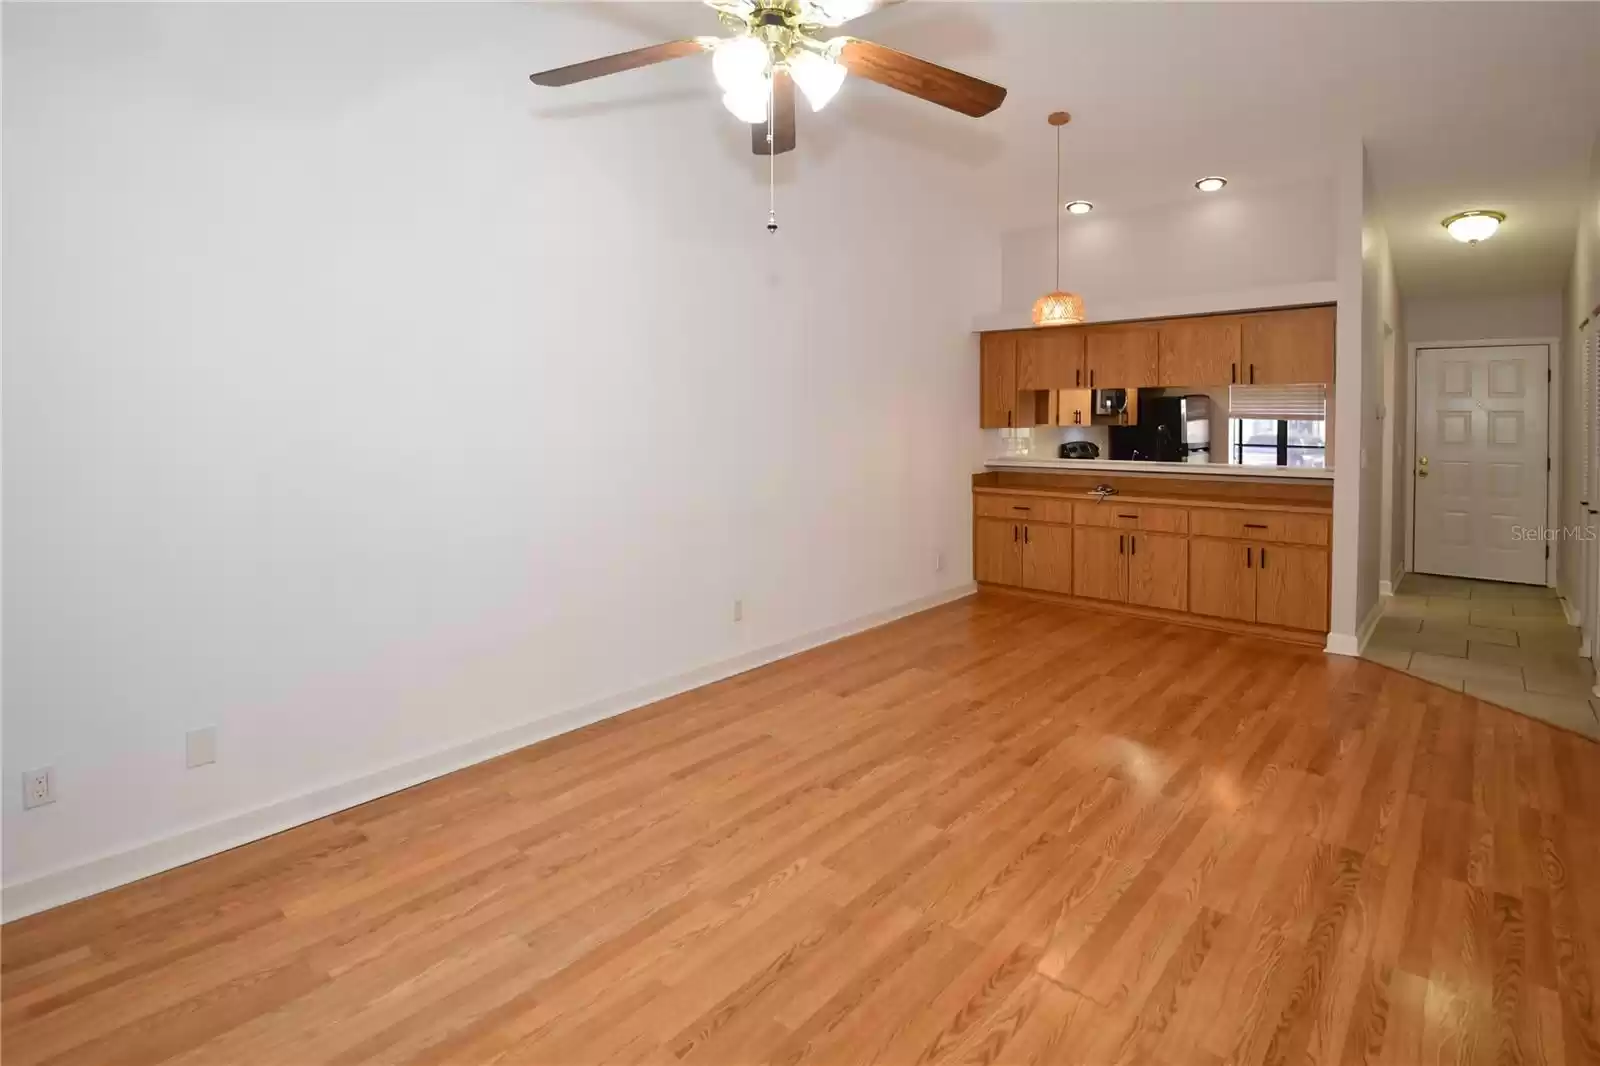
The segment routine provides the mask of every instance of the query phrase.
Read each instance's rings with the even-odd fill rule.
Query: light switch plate
[[[188,768],[194,768],[216,762],[217,746],[216,727],[209,726],[190,731],[186,735],[186,764]]]

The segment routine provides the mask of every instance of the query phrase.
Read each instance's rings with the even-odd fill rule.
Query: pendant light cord
[[[1061,235],[1059,214],[1061,166],[1060,141],[1061,126],[1057,125],[1055,200],[1052,207],[1052,215],[1055,219],[1055,289],[1059,291],[1060,287],[1060,239]]]
[[[769,234],[775,234],[777,229],[775,206],[775,73],[768,78],[768,87],[767,130],[766,134],[769,162],[769,218],[767,226]]]

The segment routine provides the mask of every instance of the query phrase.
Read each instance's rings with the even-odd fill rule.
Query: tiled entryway
[[[1600,740],[1600,700],[1593,696],[1594,672],[1590,661],[1579,656],[1580,634],[1568,624],[1554,590],[1538,587],[1408,573],[1389,600],[1362,657]]]

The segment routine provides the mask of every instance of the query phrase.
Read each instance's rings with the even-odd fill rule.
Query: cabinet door
[[[1184,536],[1137,532],[1129,534],[1127,562],[1127,603],[1176,611],[1187,611],[1189,575],[1189,540]]]
[[[1022,584],[1024,588],[1067,594],[1071,594],[1073,561],[1072,546],[1072,527],[1063,525],[1046,525],[1029,523],[1023,526]]]
[[[1335,309],[1330,306],[1251,314],[1243,318],[1241,382],[1257,384],[1283,384],[1332,383],[1335,342]]]
[[[1017,586],[1021,584],[1022,559],[1021,523],[999,519],[981,518],[976,520],[974,538],[974,576],[976,581],[1002,585]]]
[[[1056,413],[1056,423],[1061,426],[1090,425],[1092,421],[1092,401],[1090,389],[1069,389],[1062,390],[1055,394],[1057,398]]]
[[[1164,321],[1160,328],[1159,385],[1164,386],[1203,386],[1236,384],[1241,347],[1241,326],[1238,317],[1218,316]]]
[[[1194,613],[1249,622],[1256,621],[1256,571],[1254,567],[1255,546],[1239,542],[1193,538],[1189,543],[1189,610]]]
[[[1112,529],[1079,527],[1074,529],[1073,544],[1073,591],[1077,596],[1122,602],[1126,599],[1125,565],[1127,533]]]
[[[1016,337],[1012,334],[993,333],[980,335],[980,428],[1007,428],[1015,425],[1017,394]]]
[[[1256,572],[1257,598],[1256,620],[1260,623],[1326,632],[1328,627],[1329,589],[1328,554],[1326,550],[1315,548],[1266,546],[1257,547]]]
[[[1134,329],[1095,329],[1087,332],[1084,339],[1086,377],[1085,384],[1093,388],[1124,388],[1155,387],[1158,381],[1158,332],[1155,328],[1145,327]]]
[[[1077,388],[1084,383],[1084,332],[1074,327],[1056,327],[1017,335],[1017,387],[1021,390],[1055,390]]]

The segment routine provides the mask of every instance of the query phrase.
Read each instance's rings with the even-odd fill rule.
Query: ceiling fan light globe
[[[746,91],[759,80],[765,80],[771,66],[771,59],[766,43],[752,36],[741,36],[722,41],[717,46],[712,59],[713,74],[719,86],[727,93]]]
[[[835,62],[811,52],[799,51],[788,59],[788,68],[792,77],[814,111],[821,112],[838,92],[846,76],[845,68]]]
[[[761,82],[724,93],[722,101],[727,110],[742,121],[748,124],[765,123],[768,118],[768,102],[769,94],[766,82],[764,78]]]

